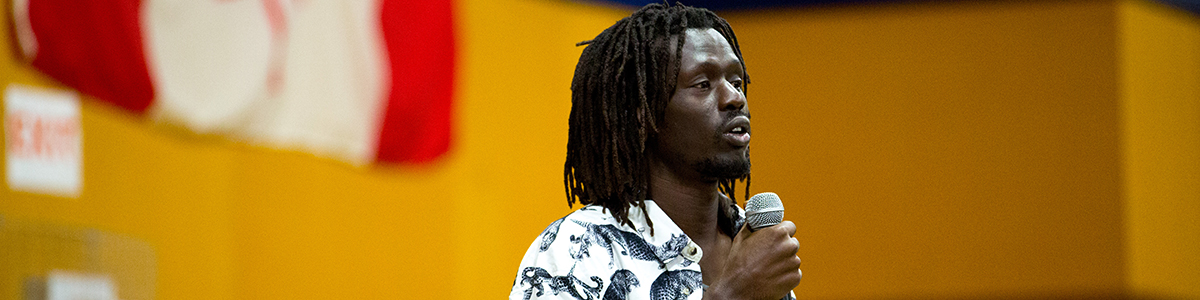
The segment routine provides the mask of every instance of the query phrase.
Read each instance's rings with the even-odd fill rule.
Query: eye
[[[732,84],[736,89],[741,90],[743,89],[743,84],[742,80],[738,79],[734,79],[736,80],[731,81]]]
[[[706,89],[710,88],[710,82],[708,81],[703,81],[698,83],[697,83],[692,86],[693,87],[702,89]]]

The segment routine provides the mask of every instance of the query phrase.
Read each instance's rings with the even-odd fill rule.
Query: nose
[[[746,105],[746,98],[742,90],[734,86],[732,82],[725,81],[723,92],[720,98],[720,106],[722,110],[742,110]]]

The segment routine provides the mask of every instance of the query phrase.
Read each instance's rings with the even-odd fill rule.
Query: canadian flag
[[[309,152],[361,165],[376,162],[424,162],[447,152],[451,138],[451,109],[454,75],[455,43],[451,0],[398,1],[394,0],[13,0],[14,26],[21,51],[34,67],[81,92],[161,122],[181,125],[203,134],[222,134],[241,141]]]

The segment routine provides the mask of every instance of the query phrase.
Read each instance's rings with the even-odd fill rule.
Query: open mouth
[[[748,145],[750,138],[750,125],[748,117],[740,116],[733,119],[729,124],[728,130],[725,132],[724,136],[732,143],[737,146],[742,147]]]

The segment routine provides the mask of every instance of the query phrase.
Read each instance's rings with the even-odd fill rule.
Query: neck
[[[653,163],[650,169],[649,185],[651,197],[658,205],[684,233],[697,242],[710,241],[722,234],[718,226],[718,215],[721,211],[721,196],[716,181],[690,179],[675,172],[661,164]]]

